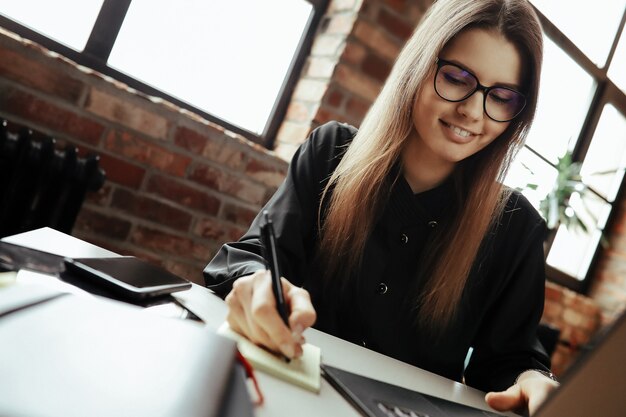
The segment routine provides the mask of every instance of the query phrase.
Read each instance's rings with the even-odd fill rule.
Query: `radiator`
[[[99,156],[92,154],[79,158],[77,147],[69,145],[57,150],[55,139],[22,127],[17,133],[9,131],[7,120],[0,123],[0,237],[7,236],[47,226],[69,234],[88,192],[97,192],[105,182],[105,173],[99,166]]]

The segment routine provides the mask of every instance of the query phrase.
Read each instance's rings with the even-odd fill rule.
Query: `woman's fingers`
[[[284,279],[283,280],[283,286],[285,294],[285,298],[289,301],[290,312],[289,319],[289,324],[295,338],[301,337],[303,331],[310,327],[315,323],[316,317],[316,313],[311,301],[309,293],[305,290],[299,287],[294,286]]]
[[[524,406],[526,401],[523,397],[518,385],[513,385],[505,391],[499,392],[491,392],[486,395],[485,399],[489,406],[496,410],[501,411],[515,410]]]
[[[266,273],[255,282],[253,294],[251,301],[251,319],[257,327],[258,331],[263,333],[267,337],[261,343],[273,350],[281,352],[288,357],[293,358],[296,353],[296,347],[291,335],[291,331],[283,321],[278,312],[272,289],[270,273],[266,271]]]
[[[229,308],[227,320],[232,329],[247,337],[254,342],[292,358],[301,356],[304,339],[301,333],[315,322],[316,314],[307,291],[293,285],[283,278],[282,283],[285,300],[290,310],[289,321],[289,327],[284,323],[278,312],[271,284],[271,277],[268,271],[258,271],[253,274],[236,280],[231,291],[226,298],[226,302]]]

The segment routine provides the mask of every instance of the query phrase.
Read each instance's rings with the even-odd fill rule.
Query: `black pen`
[[[270,271],[272,283],[272,288],[275,299],[278,312],[284,323],[289,329],[288,312],[282,289],[281,276],[278,260],[275,234],[272,222],[266,209],[262,214],[261,233],[262,253],[267,267]],[[288,357],[284,358],[289,361]]]

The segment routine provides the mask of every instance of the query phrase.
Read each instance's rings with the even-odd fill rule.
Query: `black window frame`
[[[572,162],[582,162],[589,148],[603,110],[606,104],[611,104],[626,117],[626,93],[619,88],[608,76],[608,70],[615,54],[621,36],[626,24],[626,11],[625,9],[606,60],[603,66],[598,66],[589,58],[551,21],[536,7],[532,5],[539,16],[545,34],[577,64],[593,78],[595,85],[595,89],[572,154]],[[546,264],[546,275],[549,280],[582,294],[588,294],[602,250],[602,244],[597,244],[585,278],[580,280],[566,273]],[[604,231],[610,231],[615,221],[615,214],[622,199],[626,197],[626,174],[622,179],[618,192],[613,202],[605,201],[612,206]],[[546,163],[555,166],[543,157]],[[531,151],[541,157],[537,152],[531,149]]]
[[[80,65],[90,68],[124,83],[130,87],[148,95],[159,97],[200,116],[269,149],[273,148],[276,135],[285,116],[290,100],[303,67],[310,52],[315,35],[329,4],[329,0],[304,0],[312,5],[312,10],[286,74],[263,131],[260,135],[222,119],[123,73],[108,66],[107,62],[132,0],[104,0],[84,49],[80,52],[50,38],[5,16],[0,15],[0,26],[66,57]]]

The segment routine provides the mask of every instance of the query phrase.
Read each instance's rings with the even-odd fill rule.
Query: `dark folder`
[[[136,307],[99,297],[82,297],[50,291],[37,287],[15,285],[0,291],[0,415],[57,416],[69,417],[76,416],[220,416],[225,415],[252,416],[252,406],[248,396],[243,375],[236,359],[234,342],[218,335],[196,323],[157,316]]]

